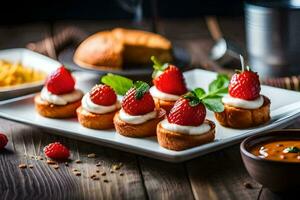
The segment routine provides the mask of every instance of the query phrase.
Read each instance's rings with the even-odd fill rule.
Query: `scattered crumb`
[[[112,170],[110,170],[110,173],[113,174],[115,172]]]
[[[95,158],[96,156],[96,154],[94,153],[90,153],[92,154],[88,154],[88,158]]]
[[[31,164],[27,166],[30,168],[32,168],[35,167]]]
[[[55,161],[51,160],[47,160],[47,162],[46,160],[47,164],[52,165],[57,164]]]
[[[53,168],[55,169],[59,169],[59,166],[58,165],[54,165]]]
[[[95,180],[99,180],[101,178],[98,177],[94,177],[91,179]]]
[[[76,162],[74,163],[82,163],[82,161],[78,159],[74,161]]]
[[[44,158],[40,156],[37,156],[37,159],[40,160],[44,160]]]
[[[97,174],[93,174],[89,177],[92,179],[97,176],[95,175]]]
[[[81,172],[78,172],[78,171],[74,173],[76,176],[81,176]]]
[[[79,170],[75,168],[72,169],[73,172],[77,172]]]
[[[27,168],[27,165],[25,164],[19,164],[19,166],[18,167],[22,169],[23,169]]]
[[[96,173],[100,173],[100,170],[98,169],[97,168]]]
[[[102,176],[106,176],[106,172],[102,172],[101,174]]]
[[[120,173],[120,176],[124,176],[124,173]]]
[[[99,161],[96,165],[97,167],[101,166],[101,163]]]
[[[123,163],[119,163],[117,164],[113,164],[112,167],[114,170],[119,170],[123,165]]]
[[[102,180],[106,183],[110,182],[106,179]]]
[[[65,162],[65,166],[67,166],[68,168],[69,164],[68,162],[67,162]]]
[[[243,184],[245,188],[249,189],[253,189],[253,185],[252,187],[251,183],[246,182]]]

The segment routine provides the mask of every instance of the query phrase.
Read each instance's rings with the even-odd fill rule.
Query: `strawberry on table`
[[[7,135],[5,135],[1,133],[0,134],[0,150],[4,149],[4,148],[8,142],[8,140],[6,136]]]
[[[112,105],[116,103],[117,99],[116,93],[114,91],[111,87],[107,85],[104,85],[100,84],[102,85],[97,85],[93,87],[89,94],[90,94],[90,98],[92,102],[99,105],[108,106]]]
[[[169,94],[180,95],[184,94],[188,91],[187,90],[183,75],[182,73],[176,66],[165,63],[165,64],[160,63],[154,56],[150,57],[154,64],[154,71],[152,75],[153,79],[153,83],[157,89],[161,91]]]
[[[60,67],[48,76],[48,77],[45,84],[46,86],[48,91],[54,94],[58,95],[72,92],[74,90],[75,82],[75,81],[70,72],[63,66]]]
[[[47,157],[52,159],[59,160],[67,160],[69,158],[70,154],[69,149],[60,143],[58,142],[48,144],[44,149],[44,152]]]

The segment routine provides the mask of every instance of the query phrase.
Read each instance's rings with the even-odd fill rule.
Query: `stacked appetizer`
[[[154,70],[152,75],[154,87],[153,85],[150,89],[150,92],[154,99],[156,106],[165,109],[168,114],[169,112],[174,105],[175,102],[179,99],[181,95],[185,94],[187,92],[187,88],[185,82],[182,72],[175,66],[167,63],[163,64],[156,58],[152,55],[151,59],[155,65],[153,66]]]
[[[257,126],[265,123],[270,120],[270,99],[265,96],[260,94],[261,88],[258,73],[251,71],[249,67],[243,68],[242,71],[237,71],[232,77],[229,86],[229,94],[221,99],[224,105],[224,111],[220,113],[215,113],[215,116],[221,125],[228,127],[235,128],[247,128]]]
[[[36,95],[34,100],[36,109],[41,116],[52,118],[68,118],[76,116],[76,110],[81,104],[81,100],[83,93],[79,89],[75,89],[75,81],[71,74],[66,68],[62,66],[48,76],[45,85],[42,90],[41,93]]]

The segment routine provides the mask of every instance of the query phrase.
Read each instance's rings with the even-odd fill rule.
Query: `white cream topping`
[[[116,103],[112,105],[108,106],[99,105],[92,102],[90,98],[90,94],[88,93],[86,93],[82,99],[81,101],[83,109],[84,109],[89,112],[97,114],[103,114],[107,113],[112,112],[120,108],[120,104],[119,101],[116,101]]]
[[[56,105],[65,105],[69,103],[74,102],[81,99],[83,95],[83,93],[81,90],[77,89],[76,89],[69,93],[65,94],[58,95],[54,94],[49,91],[48,91],[46,87],[43,87],[42,91],[41,92],[41,98],[45,101],[49,102]]]
[[[257,99],[253,100],[246,100],[238,98],[230,97],[232,96],[228,95],[222,98],[222,102],[227,105],[240,108],[249,109],[255,109],[259,108],[263,105],[264,101],[264,100],[263,96],[260,95]]]
[[[150,91],[150,93],[153,97],[167,101],[175,101],[179,99],[180,97],[181,96],[171,94],[165,93],[159,90],[154,86],[152,86],[149,91]]]
[[[149,120],[156,118],[158,111],[156,110],[150,112],[143,115],[139,115],[133,116],[135,115],[130,115],[127,113],[122,109],[121,109],[119,113],[119,118],[123,121],[130,124],[141,124]]]
[[[167,119],[165,119],[161,122],[161,126],[165,129],[169,131],[176,132],[184,134],[193,135],[199,135],[203,134],[207,132],[211,129],[210,125],[206,122],[198,126],[187,126],[179,125],[171,123],[169,123]]]

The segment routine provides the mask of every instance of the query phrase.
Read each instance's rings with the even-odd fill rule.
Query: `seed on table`
[[[253,187],[250,183],[246,182],[243,184],[245,188],[249,189],[253,189]]]
[[[102,180],[106,183],[110,182],[106,179]]]
[[[27,168],[27,165],[25,164],[21,164],[20,163],[19,168],[23,169]]]
[[[98,177],[94,177],[91,179],[95,180],[99,180],[101,178]]]
[[[27,166],[30,168],[32,168],[35,167],[31,164]]]
[[[78,159],[74,161],[76,162],[74,163],[82,163],[82,161]]]
[[[39,160],[43,160],[43,157],[39,156],[37,156],[38,161]]]
[[[72,169],[73,172],[77,172],[79,170],[75,168]]]
[[[106,176],[106,172],[102,172],[101,174],[102,176]]]
[[[47,164],[52,165],[57,164],[55,161],[51,160],[47,160],[47,162],[46,160]]]
[[[112,170],[110,170],[110,173],[113,174],[115,172]]]
[[[100,170],[98,169],[97,168],[96,173],[100,173]]]
[[[88,154],[88,158],[95,158],[96,156],[96,154],[94,153],[90,153],[92,154]]]
[[[120,173],[120,176],[123,176],[124,174],[125,173]]]
[[[75,172],[74,174],[77,176],[81,176],[81,172]]]

